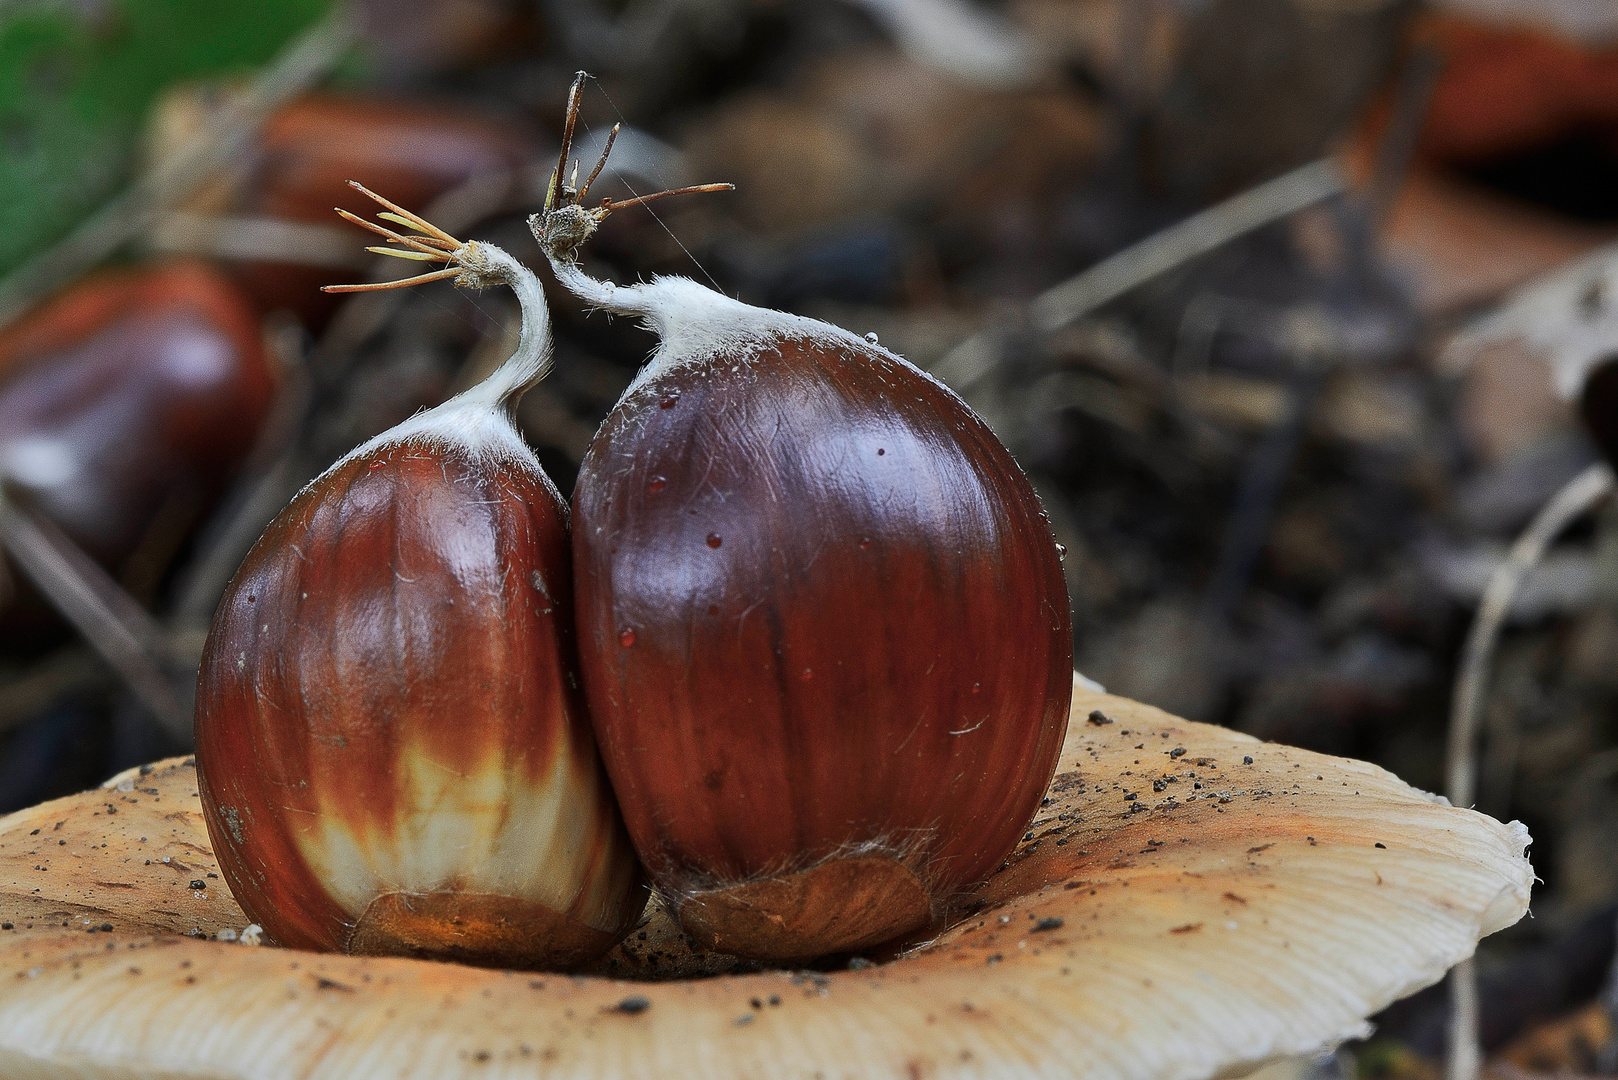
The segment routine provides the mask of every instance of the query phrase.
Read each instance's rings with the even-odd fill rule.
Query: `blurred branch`
[[[1277,177],[1200,212],[1108,258],[1080,274],[1044,292],[1029,304],[1029,315],[1036,328],[1047,333],[1055,331],[1162,274],[1214,250],[1239,237],[1345,191],[1347,184],[1338,163],[1324,158]]]
[[[158,623],[86,554],[44,516],[0,493],[0,545],[83,638],[109,663],[135,695],[171,733],[189,743],[191,720],[166,671],[165,633]]]
[[[910,58],[933,69],[988,87],[1026,86],[1044,73],[1045,63],[1034,42],[1023,34],[1008,20],[983,7],[960,0],[850,0],[884,26]]]
[[[146,244],[154,251],[193,254],[211,258],[261,261],[344,270],[365,269],[371,262],[354,243],[350,231],[332,226],[267,217],[204,215],[175,212],[161,216],[146,237]]]
[[[1348,185],[1338,164],[1332,159],[1323,159],[1301,167],[1208,208],[1117,253],[1076,276],[1045,291],[1030,302],[1027,313],[1036,331],[1053,333],[1149,281],[1239,237],[1345,191]],[[996,331],[982,331],[958,345],[931,370],[959,392],[985,376],[994,365]]]
[[[1476,784],[1476,738],[1492,660],[1499,636],[1519,588],[1559,534],[1614,490],[1613,470],[1603,462],[1587,467],[1552,497],[1514,544],[1507,557],[1491,576],[1465,644],[1452,702],[1446,761],[1446,795],[1453,805],[1469,808],[1474,799]],[[1452,1007],[1446,1080],[1477,1080],[1480,1061],[1477,975],[1471,960],[1459,964],[1451,973]]]
[[[1365,198],[1369,225],[1378,229],[1385,223],[1400,187],[1404,184],[1429,112],[1429,107],[1446,59],[1439,49],[1430,44],[1417,48],[1400,73],[1393,114],[1379,144],[1373,175]]]
[[[209,126],[173,157],[108,202],[53,247],[30,260],[0,283],[0,327],[11,321],[41,299],[103,261],[154,224],[163,211],[183,199],[223,165],[238,154],[276,108],[327,74],[358,39],[345,7],[339,3],[328,16],[291,42]]]
[[[1530,572],[1541,562],[1550,543],[1573,521],[1588,512],[1614,488],[1612,468],[1600,462],[1582,471],[1553,496],[1517,540],[1507,556],[1491,575],[1466,641],[1453,696],[1446,760],[1446,795],[1454,805],[1466,807],[1474,801],[1476,776],[1474,745],[1496,643],[1516,595]]]

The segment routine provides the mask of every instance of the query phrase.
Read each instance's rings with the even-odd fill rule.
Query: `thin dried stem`
[[[669,197],[687,194],[734,190],[735,185],[731,183],[711,183],[713,184],[696,185],[662,191],[615,202],[609,199],[604,199],[600,210],[609,212],[637,205],[643,205]]]
[[[587,178],[582,188],[578,189],[578,198],[582,200],[603,170],[622,126],[621,123],[616,123],[610,131],[599,159],[594,168]]]
[[[1453,693],[1446,754],[1446,795],[1453,805],[1471,807],[1476,787],[1476,738],[1479,719],[1485,704],[1492,660],[1502,630],[1522,584],[1543,558],[1551,543],[1575,521],[1614,491],[1615,475],[1605,462],[1591,465],[1560,489],[1542,508],[1513,545],[1504,561],[1491,574],[1467,637]],[[1457,966],[1451,974],[1450,1048],[1445,1073],[1447,1080],[1477,1080],[1480,1056],[1477,972],[1470,959]]]
[[[557,165],[552,178],[551,189],[547,197],[547,206],[562,206],[562,184],[571,150],[582,98],[582,87],[589,75],[583,70],[577,72],[569,92],[566,116]]]
[[[370,190],[356,181],[348,180],[347,184],[402,218],[411,226],[428,235],[453,244],[457,247],[464,246],[462,242],[427,221]]]
[[[190,738],[190,711],[183,706],[169,675],[162,628],[99,566],[37,508],[14,501],[0,485],[0,545],[59,612],[107,662],[131,690],[175,738]]]
[[[394,242],[404,244],[425,252],[441,250],[442,242],[437,241],[430,247],[416,238],[405,236],[368,221],[339,207],[334,208],[339,216],[350,222],[384,237]]]
[[[442,262],[448,262],[452,258],[449,253],[441,252],[425,252],[414,250],[403,250],[382,246],[367,246],[365,250],[375,253],[413,261]]]
[[[463,268],[456,266],[408,278],[385,282],[365,284],[335,285],[322,286],[321,291],[331,293],[373,292],[406,287],[458,276],[463,273]]]

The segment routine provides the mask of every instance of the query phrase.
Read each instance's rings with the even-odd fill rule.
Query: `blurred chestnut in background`
[[[270,406],[274,380],[267,363],[254,307],[238,287],[214,270],[191,262],[106,272],[75,285],[0,334],[0,475],[28,496],[76,542],[115,573],[135,569],[148,585],[154,583],[191,527],[250,449]],[[126,566],[136,556],[143,567]]]
[[[332,209],[350,193],[344,182],[357,176],[393,194],[402,205],[421,206],[472,178],[514,170],[534,159],[535,145],[515,123],[461,109],[358,97],[308,96],[288,104],[271,117],[235,175],[204,188],[183,210],[159,227],[155,242],[161,247],[223,258],[264,310],[288,308],[313,325],[324,321],[339,300],[318,291],[338,269],[365,266],[351,242],[329,223]],[[212,84],[193,84],[172,93],[155,108],[148,133],[148,157],[155,161],[175,152],[206,125],[228,94]]]
[[[1477,163],[1547,146],[1569,136],[1599,128],[1618,146],[1618,47],[1584,44],[1533,26],[1499,25],[1454,15],[1429,15],[1415,29],[1415,40],[1441,50],[1445,67],[1434,90],[1420,151],[1428,159],[1459,163]]]

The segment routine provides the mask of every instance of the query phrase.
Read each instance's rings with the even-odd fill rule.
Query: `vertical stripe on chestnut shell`
[[[240,568],[215,618],[198,679],[197,736],[204,810],[223,870],[247,913],[284,945],[344,949],[365,906],[379,894],[469,892],[534,901],[616,938],[637,918],[645,896],[572,681],[571,587],[565,504],[535,464],[413,442],[387,444],[340,464],[299,495],[268,529]]]
[[[992,872],[1017,841],[1053,772],[1065,730],[1072,681],[1069,607],[1055,543],[1031,486],[1004,447],[959,397],[889,354],[786,340],[773,350],[679,365],[647,379],[607,418],[583,465],[575,493],[573,542],[581,664],[598,741],[633,840],[660,887],[678,894],[798,870],[836,851],[872,843],[906,859],[939,898]]]

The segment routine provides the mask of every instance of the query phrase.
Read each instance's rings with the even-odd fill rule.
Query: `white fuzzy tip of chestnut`
[[[385,201],[384,219],[418,231],[411,235],[363,222],[412,258],[448,266],[402,283],[451,278],[476,288],[502,282],[517,291],[523,327],[516,352],[483,383],[365,443],[308,485],[270,525],[232,581],[213,621],[199,675],[196,724],[201,801],[221,868],[242,908],[276,942],[294,947],[447,959],[504,967],[565,968],[588,963],[629,930],[645,905],[645,886],[597,755],[577,687],[567,507],[512,423],[511,406],[550,363],[549,318],[533,273],[497,246],[461,242]]]

